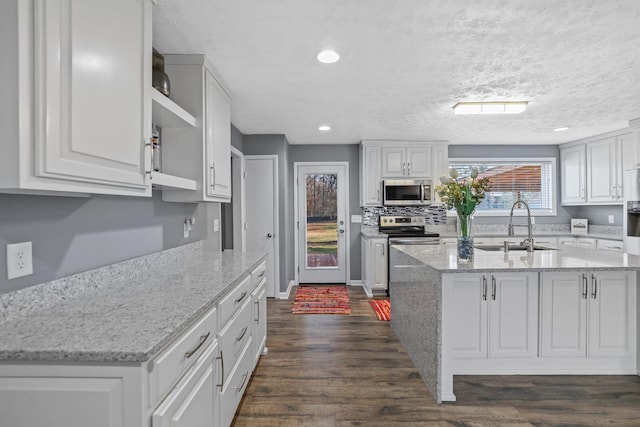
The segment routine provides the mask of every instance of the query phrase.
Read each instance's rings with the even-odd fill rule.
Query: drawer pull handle
[[[221,383],[217,385],[222,389],[224,385],[225,380],[224,377],[224,362],[223,353],[224,352],[220,351],[220,356],[216,358],[221,361]]]
[[[210,335],[210,332],[207,332],[207,334],[200,337],[200,341],[196,347],[191,351],[186,352],[185,355],[187,359],[193,356],[202,346],[206,341]]]
[[[248,377],[248,373],[245,373],[243,376],[242,382],[240,384],[236,389],[238,392],[242,391],[243,388],[245,384]]]
[[[246,333],[248,329],[248,326],[245,326],[242,331],[240,335],[236,338],[236,342],[240,342],[242,340]]]
[[[235,300],[235,302],[236,304],[243,300],[247,294],[246,290],[245,292],[244,292],[240,295],[238,299]]]
[[[260,301],[258,300],[259,301],[255,301],[256,306],[257,310],[257,315],[255,321],[257,323],[261,322],[260,321]]]
[[[264,277],[266,270],[262,270],[258,276],[259,277],[261,278]]]

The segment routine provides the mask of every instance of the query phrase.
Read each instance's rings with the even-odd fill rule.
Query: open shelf
[[[151,91],[152,103],[152,115],[153,121],[159,128],[171,128],[192,127],[196,127],[196,118],[181,107],[169,98],[164,95],[153,87]]]
[[[188,179],[166,174],[158,172],[153,172],[151,182],[153,186],[159,186],[180,189],[192,190],[196,190],[196,181]]]

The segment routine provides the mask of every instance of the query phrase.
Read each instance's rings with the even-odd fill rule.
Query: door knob
[[[272,233],[268,233],[267,236],[269,238],[271,238],[273,236]]]

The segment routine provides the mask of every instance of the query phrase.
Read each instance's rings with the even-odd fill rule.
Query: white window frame
[[[557,161],[556,157],[536,157],[534,158],[449,158],[448,163],[450,168],[451,164],[461,163],[461,162],[473,164],[474,163],[515,163],[520,162],[524,163],[547,162],[551,162],[551,178],[552,182],[550,188],[551,194],[549,198],[551,201],[551,210],[531,209],[531,217],[542,216],[557,216],[558,194],[557,167]],[[510,210],[499,210],[476,210],[473,216],[503,217],[510,216]],[[514,216],[527,216],[526,209],[521,208],[517,208],[513,211]],[[452,208],[446,215],[456,217],[455,212]]]

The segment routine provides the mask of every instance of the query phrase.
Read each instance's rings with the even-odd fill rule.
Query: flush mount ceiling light
[[[329,64],[335,63],[335,62],[339,61],[340,57],[340,55],[336,52],[332,50],[324,50],[317,54],[317,60],[322,63]]]
[[[569,127],[561,127],[553,129],[554,132],[558,132],[565,131],[569,129]]]
[[[327,125],[322,125],[318,127],[318,130],[323,132],[327,132],[331,130],[331,127]]]
[[[491,101],[487,102],[459,102],[452,107],[456,115],[490,114],[518,114],[524,112],[528,103],[527,101],[514,101],[498,102]]]

